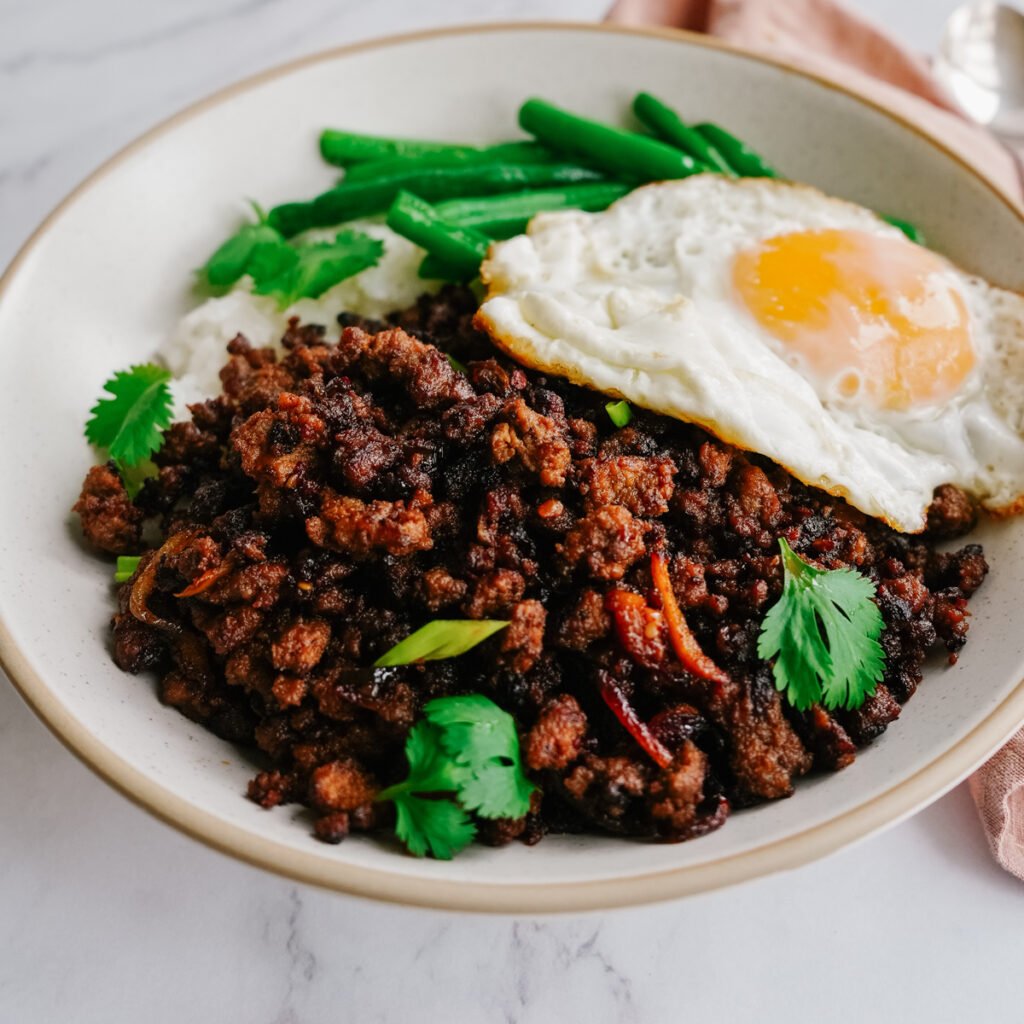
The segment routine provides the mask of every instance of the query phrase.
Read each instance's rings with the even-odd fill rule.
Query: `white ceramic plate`
[[[423,34],[353,47],[295,63],[217,95],[150,133],[101,169],[56,211],[26,247],[0,284],[0,565],[0,658],[29,703],[71,750],[136,803],[207,843],[267,868],[330,887],[391,900],[452,908],[524,911],[574,910],[665,899],[797,865],[899,819],[945,791],[996,749],[1024,717],[1024,611],[1017,582],[1024,577],[1024,534],[1018,522],[978,529],[995,570],[974,601],[971,640],[956,668],[934,664],[900,720],[847,771],[802,782],[793,798],[735,814],[721,831],[688,844],[658,845],[595,837],[549,837],[537,847],[472,848],[451,863],[411,859],[380,840],[354,839],[332,848],[313,839],[299,808],[263,811],[242,797],[252,769],[236,750],[156,702],[153,679],[120,674],[108,658],[109,567],[80,548],[69,512],[91,455],[80,434],[88,408],[112,369],[148,357],[188,305],[189,273],[234,224],[242,195],[275,202],[317,192],[334,177],[316,158],[315,133],[327,124],[380,133],[488,141],[510,136],[518,104],[528,95],[542,95],[582,112],[617,120],[640,88],[665,96],[691,118],[721,120],[795,178],[919,223],[935,247],[1001,286],[1024,289],[1024,220],[1008,201],[933,141],[851,95],[794,71],[683,34],[630,32],[590,26],[517,25]]]

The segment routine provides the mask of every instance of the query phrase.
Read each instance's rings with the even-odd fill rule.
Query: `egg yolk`
[[[899,410],[944,401],[954,394],[975,363],[966,306],[947,264],[939,256],[903,238],[874,235],[866,232],[826,229],[782,234],[739,253],[733,264],[733,283],[753,317],[789,350],[825,390],[849,400],[865,398],[877,407]]]

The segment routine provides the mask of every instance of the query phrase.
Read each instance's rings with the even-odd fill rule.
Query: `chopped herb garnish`
[[[459,656],[508,625],[508,621],[496,620],[433,620],[411,634],[386,652],[374,662],[374,667],[395,666]]]
[[[100,399],[90,411],[91,415],[85,426],[86,437],[93,444],[106,450],[110,457],[123,466],[135,466],[160,449],[163,442],[163,430],[170,424],[172,417],[172,398],[168,383],[172,376],[166,369],[152,364],[140,364],[114,374],[102,387],[113,397]]]
[[[446,354],[446,358],[451,368],[461,373],[468,373],[468,368],[466,365],[450,354]]]
[[[214,289],[230,287],[246,274],[253,279],[255,293],[275,296],[282,309],[303,298],[317,298],[334,285],[377,263],[383,252],[383,243],[363,233],[347,229],[342,231],[330,242],[295,244],[286,240],[283,234],[267,222],[266,214],[257,204],[252,203],[258,222],[246,224],[212,254],[200,272]]]
[[[293,245],[282,243],[284,248],[275,255],[280,263],[269,272],[260,267],[254,267],[255,293],[276,296],[280,307],[284,308],[303,298],[317,298],[336,284],[376,264],[381,258],[384,248],[383,242],[357,231],[343,230],[337,234],[334,241]]]
[[[118,556],[114,576],[114,582],[119,583],[126,582],[135,572],[142,556]]]
[[[624,400],[607,403],[605,407],[606,411],[614,426],[621,429],[625,427],[632,421],[633,415],[632,409],[628,402]]]
[[[396,834],[414,856],[423,857],[429,852],[437,860],[449,860],[472,842],[476,834],[476,828],[468,814],[458,803],[450,799],[425,798],[410,793],[395,796],[396,821],[395,826]]]
[[[806,710],[817,702],[828,708],[858,709],[884,675],[884,653],[878,641],[885,623],[875,602],[875,583],[854,569],[821,570],[802,560],[782,537],[779,541],[785,576],[783,595],[764,617],[757,650],[762,659],[776,658],[772,669],[776,687],[797,710]]]
[[[229,287],[247,273],[258,279],[267,279],[280,273],[293,258],[293,251],[279,232],[267,224],[261,222],[254,224],[246,224],[234,235],[222,244],[210,257],[202,270],[209,284],[214,287]]]
[[[489,819],[522,817],[529,809],[533,785],[523,773],[515,720],[484,695],[437,698],[424,707],[425,720],[417,723],[409,733],[405,749],[410,771],[406,779],[378,794],[377,801],[394,801],[396,812],[396,834],[412,854],[422,857],[429,853],[437,859],[450,859],[472,842],[477,830],[468,811]]]
[[[476,829],[466,810],[452,798],[439,795],[456,793],[462,771],[445,753],[440,743],[440,732],[428,721],[421,721],[414,726],[408,736],[405,749],[410,771],[405,780],[381,792],[376,800],[394,802],[396,813],[396,834],[414,856],[422,857],[429,853],[437,859],[448,860],[472,842]]]
[[[435,699],[424,708],[427,719],[440,730],[440,742],[447,755],[468,774],[460,776],[459,799],[463,806],[485,818],[519,818],[528,812],[534,786],[523,773],[515,720],[487,697],[477,694]]]

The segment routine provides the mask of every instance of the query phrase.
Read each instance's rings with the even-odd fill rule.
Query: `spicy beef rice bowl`
[[[522,105],[526,138],[485,146],[333,130],[321,138],[321,155],[345,169],[342,182],[313,199],[258,210],[203,266],[201,300],[146,363],[123,361],[88,416],[87,435],[99,454],[75,502],[76,527],[92,549],[117,558],[110,647],[126,700],[159,700],[233,745],[259,819],[350,849],[408,852],[445,861],[471,845],[531,847],[546,836],[575,835],[574,848],[652,848],[717,833],[796,792],[794,807],[863,770],[857,753],[887,732],[885,751],[914,734],[914,693],[962,676],[974,594],[1001,587],[998,518],[1014,511],[1021,491],[1011,401],[1020,299],[959,270],[898,216],[918,212],[901,204],[854,206],[783,178],[730,132],[645,94],[598,123],[541,100]],[[629,167],[608,148],[628,134]],[[666,148],[684,157],[680,173],[666,173]]]
[[[325,130],[320,152],[346,170],[341,183],[311,201],[279,205],[239,228],[206,262],[206,284],[236,289],[196,310],[179,333],[173,358],[188,372],[204,319],[242,308],[271,322],[302,301],[341,302],[338,338],[292,314],[278,346],[255,347],[241,332],[229,342],[218,393],[190,405],[188,418],[166,427],[171,395],[159,366],[136,366],[109,380],[86,433],[113,458],[89,471],[76,507],[87,542],[121,558],[112,654],[123,671],[156,671],[161,700],[264,759],[247,795],[266,809],[297,800],[314,811],[314,835],[328,842],[393,828],[411,853],[448,859],[472,841],[536,844],[548,832],[599,832],[680,842],[722,827],[732,809],[791,795],[800,775],[844,769],[901,714],[934,647],[955,661],[969,634],[968,602],[989,571],[981,546],[936,547],[973,529],[980,501],[999,511],[1024,489],[1024,441],[997,418],[1007,411],[977,380],[1009,365],[1004,341],[1024,324],[1024,302],[955,271],[907,225],[790,183],[719,125],[689,126],[655,96],[638,94],[633,111],[656,135],[621,130],[531,99],[519,117],[536,139],[481,148]],[[358,312],[369,272],[406,291],[412,263],[422,278],[484,279],[479,288],[449,284],[379,321]],[[980,467],[979,457],[1005,444],[1007,465]],[[385,207],[388,230],[355,220]],[[630,190],[637,177],[675,179]],[[349,220],[336,236],[310,235]]]

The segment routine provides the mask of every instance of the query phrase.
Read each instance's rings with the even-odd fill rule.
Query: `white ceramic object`
[[[1024,611],[1017,581],[1024,576],[1024,528],[1017,522],[983,525],[977,532],[995,569],[973,602],[972,640],[953,669],[936,660],[901,718],[845,772],[802,781],[793,798],[735,814],[721,831],[688,844],[659,845],[596,837],[548,837],[538,847],[472,848],[450,863],[411,859],[381,839],[351,839],[334,848],[312,839],[306,814],[294,805],[265,812],[242,797],[252,769],[240,753],[156,701],[153,678],[124,676],[108,659],[109,566],[81,548],[69,510],[92,456],[80,434],[87,411],[111,370],[148,357],[189,303],[189,273],[235,224],[243,195],[269,203],[315,193],[335,177],[316,157],[315,134],[326,124],[379,133],[488,141],[514,134],[516,106],[528,95],[542,95],[576,110],[616,121],[639,88],[663,96],[691,118],[719,120],[760,149],[792,177],[920,224],[934,246],[999,285],[1024,290],[1024,218],[1009,201],[936,142],[860,99],[801,73],[682,33],[621,31],[594,26],[511,25],[429,33],[365,44],[298,62],[223,92],[152,131],[91,177],[42,226],[0,282],[0,660],[26,699],[69,748],[128,797],[198,839],[261,866],[332,888],[400,902],[455,908],[527,912],[589,909],[670,898],[798,865],[895,821],[937,797],[987,757],[1024,718]]]

